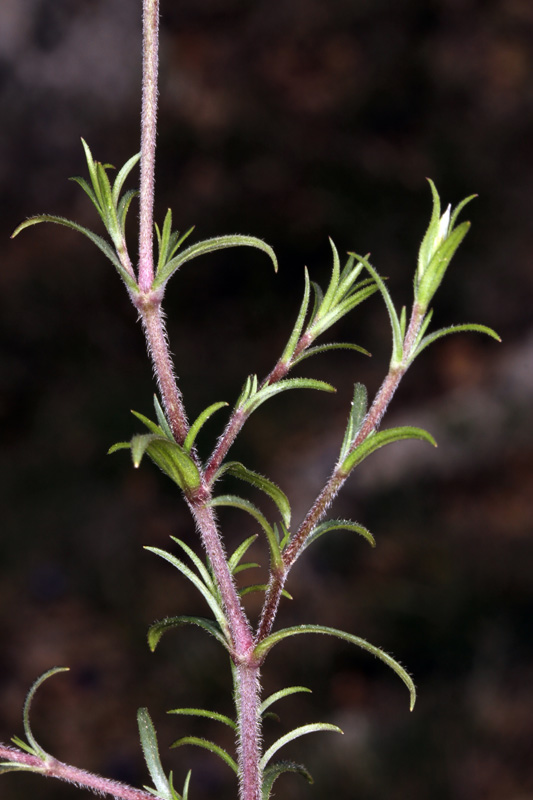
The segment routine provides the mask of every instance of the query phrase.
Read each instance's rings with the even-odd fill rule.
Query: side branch
[[[51,758],[44,761],[38,757],[17,749],[0,744],[0,758],[5,762],[11,762],[15,770],[17,764],[23,769],[49,777],[55,778],[75,785],[79,788],[85,788],[99,795],[109,795],[118,800],[153,800],[153,795],[147,792],[119,782],[104,778],[98,775],[71,766]]]

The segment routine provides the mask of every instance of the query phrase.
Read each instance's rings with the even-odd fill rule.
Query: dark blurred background
[[[368,525],[379,542],[375,551],[345,531],[318,542],[294,570],[279,625],[315,622],[344,628],[390,651],[413,673],[420,695],[412,716],[405,687],[385,666],[366,654],[319,636],[278,647],[264,669],[265,692],[297,682],[314,690],[279,704],[280,722],[267,722],[265,741],[312,720],[332,721],[345,729],[344,738],[323,734],[293,742],[283,755],[308,764],[317,782],[310,788],[297,775],[281,778],[276,795],[286,798],[526,800],[533,798],[533,530],[533,441],[530,411],[533,398],[533,6],[530,0],[184,0],[163,3],[157,218],[171,205],[179,229],[196,224],[195,239],[234,231],[263,237],[276,248],[281,263],[278,277],[262,254],[242,249],[193,261],[170,283],[167,300],[169,334],[190,416],[220,398],[233,403],[248,373],[265,374],[281,351],[301,299],[304,264],[323,285],[331,263],[328,236],[344,251],[370,252],[399,304],[408,302],[417,252],[431,210],[426,175],[434,179],[446,204],[478,192],[466,215],[474,224],[437,297],[436,326],[475,320],[499,330],[503,344],[476,335],[449,337],[426,352],[409,373],[392,405],[387,424],[421,424],[439,439],[437,452],[421,443],[399,443],[370,458],[353,477],[332,512]],[[136,734],[135,709],[147,705],[157,725],[166,767],[175,771],[177,788],[192,765],[192,799],[229,798],[237,794],[229,769],[193,747],[168,753],[167,746],[188,732],[228,741],[222,727],[165,715],[167,708],[194,704],[231,714],[228,667],[212,640],[193,628],[168,635],[153,656],[144,642],[149,623],[168,614],[205,613],[203,602],[168,565],[142,550],[142,544],[166,547],[172,534],[196,543],[193,527],[171,484],[149,464],[134,472],[124,454],[106,457],[109,445],[139,430],[129,408],[151,415],[153,386],[137,318],[111,265],[83,238],[57,226],[38,226],[11,242],[8,235],[23,218],[42,211],[71,217],[101,232],[90,203],[69,176],[86,173],[79,137],[87,138],[96,158],[120,165],[139,148],[140,3],[127,0],[1,0],[0,13],[1,388],[0,741],[21,733],[22,699],[36,676],[55,665],[70,665],[71,673],[51,678],[34,703],[34,733],[56,757],[139,785],[147,781]],[[376,296],[330,334],[368,347],[374,358],[344,352],[308,361],[297,373],[334,381],[337,395],[297,394],[275,398],[253,417],[233,455],[279,481],[292,498],[295,521],[303,515],[333,464],[356,379],[375,392],[387,368],[390,337],[386,312]],[[85,793],[33,776],[2,776],[3,800],[67,800]],[[246,519],[222,512],[230,549],[253,530]],[[207,426],[200,448],[205,454],[224,422],[222,411]]]

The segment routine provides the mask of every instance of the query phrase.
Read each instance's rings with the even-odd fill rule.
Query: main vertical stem
[[[237,668],[237,688],[238,696],[237,700],[238,718],[239,750],[240,800],[261,800],[262,771],[260,765],[261,754],[260,715],[260,671],[258,666],[239,664]]]
[[[150,288],[154,278],[153,257],[153,217],[157,111],[158,77],[159,11],[159,0],[143,0],[143,69],[141,137],[140,186],[139,282],[140,291],[147,292]]]

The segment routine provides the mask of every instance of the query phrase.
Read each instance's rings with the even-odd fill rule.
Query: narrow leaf
[[[417,281],[420,281],[429,262],[431,257],[431,248],[435,239],[439,224],[441,210],[440,199],[434,183],[429,177],[428,180],[432,194],[433,202],[432,213],[429,225],[421,243],[419,251],[417,273]]]
[[[227,649],[228,647],[228,641],[219,625],[213,621],[205,618],[187,615],[168,618],[162,620],[155,623],[149,628],[148,635],[148,639],[149,647],[153,653],[164,633],[177,627],[181,627],[188,624],[196,625],[206,631],[215,638]]]
[[[139,161],[140,159],[140,152],[130,158],[119,171],[115,180],[112,191],[112,200],[116,208],[118,204],[121,192],[125,181],[132,170]]]
[[[364,526],[345,520],[329,520],[322,523],[312,530],[304,544],[305,549],[324,534],[334,530],[348,530],[356,532],[365,538],[373,548],[377,545],[372,534]]]
[[[437,249],[425,271],[417,287],[416,296],[417,301],[422,307],[427,308],[431,302],[433,297],[440,285],[451,260],[471,226],[469,222],[464,222],[452,231]]]
[[[325,731],[337,732],[342,734],[343,732],[338,726],[325,723],[312,723],[294,729],[279,739],[266,751],[261,760],[260,764],[263,769],[268,763],[274,754],[284,745],[297,738],[310,733]]]
[[[280,775],[287,772],[298,773],[304,777],[310,785],[314,783],[312,776],[303,765],[288,761],[280,761],[270,766],[264,771],[262,790],[262,800],[269,800],[274,783]]]
[[[168,552],[161,549],[145,545],[145,549],[158,555],[178,569],[183,575],[189,579],[202,595],[211,609],[220,627],[223,631],[227,631],[227,625],[224,613],[217,599],[201,579],[181,561]]]
[[[170,748],[175,748],[189,744],[201,747],[208,750],[221,758],[225,763],[229,765],[236,775],[238,775],[238,767],[235,761],[223,748],[208,740],[199,737],[191,736],[187,736],[179,739],[172,744]]]
[[[253,542],[258,538],[258,534],[256,534],[249,537],[240,544],[236,549],[231,556],[228,561],[228,566],[231,573],[234,573],[237,569],[243,557]]]
[[[267,385],[258,391],[240,406],[248,413],[253,413],[262,403],[279,393],[291,389],[312,389],[335,393],[336,389],[330,384],[319,380],[304,378],[293,378],[281,380],[271,385]]]
[[[44,749],[40,747],[32,733],[30,723],[30,716],[31,706],[36,693],[40,686],[50,677],[61,672],[69,671],[69,667],[56,667],[47,671],[36,680],[28,692],[23,708],[23,723],[25,735],[29,745],[35,754],[44,760],[49,756]]]
[[[197,466],[187,453],[175,442],[170,440],[164,435],[158,435],[152,433],[133,436],[130,444],[133,463],[136,468],[138,468],[145,453],[147,453],[151,460],[184,491],[189,491],[198,488],[200,484],[200,476]]]
[[[353,443],[361,426],[367,411],[367,394],[366,387],[360,383],[354,384],[354,392],[349,415],[340,454],[340,460],[344,459]]]
[[[227,235],[213,238],[199,242],[191,246],[178,255],[173,258],[162,267],[155,278],[152,288],[156,289],[164,286],[171,276],[185,263],[198,256],[227,248],[238,246],[249,246],[260,249],[270,257],[273,263],[275,271],[277,271],[277,260],[273,249],[263,241],[255,237],[238,235]]]
[[[233,730],[237,730],[237,725],[232,719],[225,715],[215,712],[203,709],[193,708],[178,708],[167,711],[167,713],[170,714],[191,716],[204,717],[216,721],[218,721],[228,726]]]
[[[392,359],[394,363],[400,364],[402,360],[403,341],[402,339],[400,322],[395,308],[389,292],[385,285],[384,281],[367,259],[354,254],[365,267],[371,275],[376,283],[383,298],[389,315],[393,338]]]
[[[242,597],[248,594],[256,592],[266,592],[268,588],[268,584],[252,584],[254,585],[245,586],[238,590],[239,595]],[[292,595],[284,589],[281,590],[281,595],[291,600],[294,599]]]
[[[413,359],[419,355],[424,349],[435,341],[445,336],[460,332],[477,332],[486,334],[501,343],[499,335],[491,328],[483,325],[468,323],[450,326],[433,332],[421,340],[413,355]]]
[[[389,429],[375,433],[369,436],[352,452],[347,456],[342,465],[342,471],[348,474],[353,468],[364,460],[369,455],[378,449],[393,442],[408,439],[417,439],[424,440],[436,447],[437,445],[433,437],[426,431],[420,428],[409,426],[403,426]]]
[[[300,355],[296,357],[292,363],[293,366],[309,357],[332,350],[346,349],[356,351],[368,356],[372,355],[367,350],[360,346],[350,343],[329,343],[309,348],[309,349],[303,351]]]
[[[291,686],[276,692],[271,695],[263,701],[260,707],[260,713],[263,714],[271,705],[279,700],[296,693],[313,693],[309,688],[302,686]]]
[[[329,241],[333,255],[333,265],[332,272],[329,284],[317,314],[317,319],[319,319],[327,313],[331,307],[339,285],[340,269],[340,263],[337,249],[330,236]]]
[[[284,629],[276,632],[267,637],[255,647],[255,655],[263,659],[274,645],[286,638],[299,634],[312,633],[331,635],[363,648],[384,662],[396,672],[408,688],[410,695],[410,711],[414,707],[416,696],[416,691],[413,681],[407,672],[397,661],[384,651],[359,637],[331,627],[315,625],[302,625]]]
[[[200,577],[214,596],[216,596],[216,589],[211,575],[205,565],[196,553],[183,541],[173,536],[169,537],[182,548],[195,566],[198,572]]]
[[[200,414],[191,426],[184,442],[184,449],[189,453],[193,446],[199,431],[208,419],[218,410],[224,407],[228,406],[228,402],[220,401],[209,406]]]
[[[141,744],[145,760],[150,776],[157,791],[163,797],[171,800],[171,793],[168,780],[164,772],[160,759],[156,732],[147,708],[139,708],[137,715],[137,720]]]
[[[255,505],[243,498],[233,495],[223,495],[211,499],[208,504],[211,506],[231,506],[248,512],[262,527],[266,534],[271,556],[272,564],[279,567],[282,563],[279,545],[273,529],[264,516]]]
[[[171,430],[168,422],[162,408],[156,395],[154,393],[154,406],[159,425],[162,430],[167,438],[171,441],[175,441],[174,437]]]
[[[305,268],[305,282],[304,295],[294,327],[284,351],[280,359],[280,363],[290,363],[299,340],[307,312],[309,303],[310,291],[310,282],[307,268]]]
[[[222,466],[216,475],[216,479],[227,473],[250,484],[268,495],[278,508],[286,526],[290,526],[291,512],[290,504],[287,497],[283,491],[274,483],[262,475],[247,468],[241,462],[228,462]]]

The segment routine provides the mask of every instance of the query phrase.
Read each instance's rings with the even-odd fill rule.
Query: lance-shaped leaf
[[[296,693],[313,693],[309,688],[302,686],[290,686],[276,692],[271,695],[263,701],[260,707],[260,713],[262,714],[274,703],[286,697]]]
[[[171,441],[175,441],[171,430],[168,422],[162,408],[156,395],[154,393],[154,406],[159,425],[162,431],[167,438]]]
[[[187,736],[179,739],[172,744],[170,748],[176,748],[185,745],[194,745],[208,750],[218,756],[238,775],[238,767],[234,759],[221,747],[210,741],[203,738],[192,736]]]
[[[200,485],[200,476],[197,466],[189,455],[175,442],[168,439],[161,430],[161,436],[155,433],[135,435],[130,442],[120,442],[112,446],[107,453],[111,454],[121,449],[130,449],[134,466],[138,468],[145,453],[149,456],[151,460],[185,492],[195,491]],[[150,421],[144,418],[145,424]],[[135,415],[142,419],[143,415]]]
[[[254,393],[251,393],[248,399],[240,403],[240,408],[249,414],[256,410],[262,403],[279,393],[291,389],[312,389],[335,393],[336,389],[330,384],[319,380],[304,378],[290,378],[281,380],[273,384],[268,384]]]
[[[238,569],[241,561],[247,551],[253,542],[259,537],[256,534],[249,537],[239,545],[228,560],[228,566],[231,573],[235,573]]]
[[[263,659],[273,646],[283,640],[295,635],[311,633],[331,635],[362,648],[379,658],[396,672],[408,688],[410,695],[410,711],[414,707],[416,696],[416,690],[412,679],[403,667],[391,656],[381,649],[361,638],[340,630],[326,626],[314,625],[301,625],[280,630],[271,634],[257,645],[254,652],[257,657]]]
[[[10,238],[13,238],[26,228],[44,222],[49,222],[61,225],[81,233],[90,239],[104,254],[109,259],[116,269],[129,290],[134,293],[138,293],[138,288],[133,276],[124,269],[112,247],[104,239],[85,227],[65,218],[58,216],[43,214],[45,215],[33,216],[26,220],[17,227]]]
[[[401,325],[398,315],[389,292],[382,278],[366,258],[353,254],[365,267],[374,280],[384,300],[389,316],[393,339],[391,366],[396,366],[402,364],[403,350],[403,341]]]
[[[367,411],[367,394],[366,387],[360,383],[354,384],[354,392],[347,424],[341,448],[340,457],[341,462],[347,456],[361,426]]]
[[[249,246],[262,250],[270,257],[276,272],[278,267],[276,257],[272,248],[263,241],[253,236],[233,235],[228,235],[213,238],[199,242],[189,247],[163,265],[159,270],[152,286],[154,290],[165,286],[170,277],[185,263],[201,255],[236,246]]]
[[[308,308],[310,293],[310,284],[308,271],[305,267],[305,282],[304,295],[296,321],[284,351],[280,359],[280,363],[287,364],[291,362],[297,345],[300,338]]]
[[[276,505],[286,526],[290,526],[291,512],[290,504],[287,497],[283,491],[273,482],[258,473],[246,468],[241,462],[228,462],[221,467],[216,474],[214,480],[218,480],[224,474],[229,474],[248,483],[267,494]]]
[[[184,442],[184,449],[188,452],[190,452],[193,446],[199,431],[208,419],[218,410],[229,405],[227,402],[222,401],[213,404],[208,407],[199,415],[191,426]]]
[[[221,495],[210,500],[208,505],[213,506],[231,506],[248,512],[262,527],[266,534],[271,556],[271,562],[274,567],[282,567],[282,559],[278,540],[273,529],[264,516],[255,505],[243,498],[233,495]]]
[[[423,338],[421,340],[414,351],[411,361],[419,355],[424,349],[437,340],[448,335],[461,332],[476,332],[485,334],[495,339],[496,341],[501,342],[499,335],[491,328],[483,325],[470,323],[459,324],[440,329],[429,334]]]
[[[210,572],[197,554],[183,541],[173,536],[169,537],[180,546],[189,557],[196,568],[201,578],[211,593],[215,596],[217,595],[216,587]]]
[[[305,350],[292,361],[292,367],[304,360],[312,356],[326,352],[336,350],[351,350],[359,352],[370,357],[371,354],[364,348],[355,344],[342,342],[340,343],[330,343],[316,346]]]
[[[236,722],[227,716],[220,713],[204,709],[192,708],[178,708],[167,711],[167,713],[170,714],[201,717],[208,718],[212,720],[220,722],[228,726],[233,730],[237,729]]]
[[[309,784],[313,784],[314,781],[311,775],[303,765],[288,761],[281,761],[269,766],[264,772],[262,788],[262,800],[269,800],[274,783],[281,774],[288,772],[297,773],[301,775],[307,780]]]
[[[432,213],[429,224],[420,246],[418,259],[417,272],[417,281],[421,278],[430,261],[435,249],[434,245],[437,235],[439,227],[441,206],[440,202],[440,198],[434,183],[431,179],[428,179],[432,195],[433,202]]]
[[[139,708],[137,715],[138,726],[142,750],[149,773],[159,797],[164,798],[164,800],[173,800],[173,792],[163,769],[160,758],[156,732],[147,708]]]
[[[274,754],[282,747],[291,741],[301,736],[317,732],[328,731],[340,733],[344,733],[338,726],[325,723],[312,723],[294,729],[285,735],[281,737],[266,751],[261,760],[260,765],[264,769]]]
[[[305,549],[312,543],[326,533],[333,530],[348,530],[356,532],[365,538],[373,548],[376,546],[375,539],[368,529],[361,525],[350,521],[340,519],[338,520],[329,520],[322,523],[312,530],[304,544]]]
[[[341,470],[346,474],[349,474],[355,466],[359,464],[373,452],[382,447],[397,441],[408,439],[417,439],[426,441],[436,447],[437,445],[433,437],[425,430],[417,427],[407,426],[393,428],[371,434],[352,452],[348,455],[342,464]]]
[[[145,545],[145,549],[158,555],[178,569],[199,591],[207,602],[213,613],[217,622],[222,630],[227,633],[228,627],[224,613],[218,600],[201,579],[180,560],[168,552],[161,549]]]
[[[416,299],[418,303],[423,309],[427,309],[442,280],[452,258],[470,228],[470,222],[464,222],[452,231],[440,245],[433,256],[418,284],[416,294]]]
[[[254,584],[243,587],[238,590],[239,596],[243,597],[248,594],[256,592],[266,592],[269,588],[268,584]],[[294,599],[292,595],[284,589],[281,590],[281,595],[291,600]],[[252,566],[251,564],[246,566]]]
[[[201,617],[184,615],[174,617],[166,618],[151,625],[148,632],[148,644],[153,653],[163,635],[170,630],[190,624],[200,627],[211,635],[216,639],[227,649],[229,648],[229,642],[219,624],[214,621]]]
[[[23,725],[26,738],[26,742],[16,736],[12,737],[12,742],[25,751],[45,761],[51,756],[38,744],[31,730],[30,719],[31,706],[36,693],[42,684],[50,677],[61,672],[69,671],[69,667],[56,667],[49,670],[39,677],[34,683],[27,694],[23,708]],[[12,770],[25,769],[23,765],[16,766],[12,762],[11,767]],[[31,767],[25,767],[33,771],[38,771]]]

